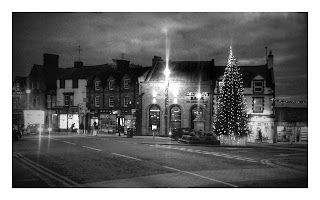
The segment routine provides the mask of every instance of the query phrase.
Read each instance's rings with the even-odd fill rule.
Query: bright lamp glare
[[[49,130],[47,131],[50,131],[51,133],[52,129],[51,127],[47,129]]]
[[[42,126],[41,128],[40,126],[38,129],[39,132],[42,132],[43,130]]]
[[[170,130],[169,135],[172,135],[172,132]]]

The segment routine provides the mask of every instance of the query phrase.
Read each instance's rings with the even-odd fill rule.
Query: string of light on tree
[[[230,52],[227,66],[225,70],[222,82],[221,92],[218,98],[217,104],[216,115],[217,117],[215,122],[215,126],[217,134],[230,135],[246,135],[248,132],[247,124],[248,122],[247,108],[246,101],[244,97],[244,93],[242,75],[239,71],[238,63],[232,52],[232,48],[230,46]]]

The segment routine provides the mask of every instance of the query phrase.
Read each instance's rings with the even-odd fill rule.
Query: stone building
[[[194,128],[194,120],[198,115],[203,122],[202,131],[208,132],[212,131],[213,113],[212,106],[213,88],[214,84],[213,80],[214,60],[210,61],[170,61],[169,64],[170,75],[166,84],[164,71],[166,67],[166,63],[159,57],[154,57],[152,67],[147,73],[140,77],[140,83],[141,89],[140,93],[142,97],[142,130],[141,134],[144,135],[153,135],[152,134],[164,136],[168,134],[171,129],[178,128]]]
[[[146,67],[139,67],[135,65],[129,65],[130,62],[125,60],[115,60],[116,65],[115,67],[102,73],[100,73],[90,77],[87,87],[88,109],[90,109],[88,125],[92,128],[94,121],[98,124],[100,129],[100,133],[105,133],[109,134],[122,133],[126,134],[129,129],[133,130],[134,134],[140,134],[140,125],[140,106],[141,102],[139,92],[138,77],[150,68]]]
[[[88,122],[88,112],[86,112],[88,102],[87,93],[87,89],[88,81],[90,78],[103,73],[111,69],[111,66],[107,64],[88,66],[83,66],[83,63],[80,61],[74,61],[74,67],[68,68],[59,68],[59,74],[56,81],[57,89],[57,102],[55,108],[57,115],[56,122],[60,131],[70,130],[71,126],[75,129],[79,129],[80,123],[83,123],[87,130],[90,125]]]

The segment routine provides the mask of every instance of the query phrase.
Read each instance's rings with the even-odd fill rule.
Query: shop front
[[[276,138],[274,136],[274,119],[266,116],[251,116],[248,124],[249,132],[248,138],[248,142],[261,142],[274,143]]]
[[[102,109],[104,110],[100,110],[100,114],[98,119],[92,118],[91,121],[93,125],[94,121],[95,121],[99,124],[100,133],[111,134],[115,134],[119,133],[123,134],[127,134],[128,130],[133,130],[133,133],[136,133],[136,128],[137,120],[135,114],[134,114],[128,109],[118,110]]]
[[[73,131],[77,131],[79,128],[79,115],[77,109],[70,109],[68,110],[62,110],[58,111],[58,115],[59,129],[61,131],[71,131],[71,128]]]

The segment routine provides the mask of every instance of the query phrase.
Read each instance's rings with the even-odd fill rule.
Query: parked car
[[[39,124],[31,124],[27,126],[26,130],[25,130],[27,134],[39,134],[41,131],[41,133],[45,133],[49,132],[49,131],[48,127],[47,127],[42,124],[41,125]]]
[[[176,141],[184,135],[189,135],[193,133],[193,129],[189,128],[178,128],[176,129],[172,129],[169,134],[170,139],[171,138],[174,138]]]
[[[184,135],[179,139],[179,143],[180,142],[191,144],[207,144],[216,145],[220,145],[220,141],[218,140],[216,135],[212,133],[205,133],[202,135],[197,135],[199,134],[194,135],[194,134],[188,135]]]
[[[14,140],[18,141],[22,136],[22,134],[20,130],[14,129],[12,130],[12,134],[13,140]]]

